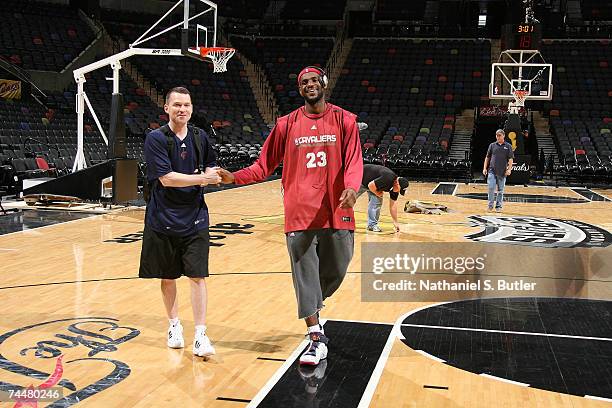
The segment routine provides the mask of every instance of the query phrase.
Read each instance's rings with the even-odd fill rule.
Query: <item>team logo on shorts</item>
[[[606,230],[596,226],[579,221],[525,216],[471,216],[469,219],[473,227],[481,228],[480,232],[464,236],[473,241],[481,242],[553,248],[591,247],[608,247],[612,242],[612,234]]]

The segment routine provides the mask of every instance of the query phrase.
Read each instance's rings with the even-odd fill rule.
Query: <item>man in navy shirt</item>
[[[140,263],[139,277],[161,279],[162,296],[170,324],[168,332],[167,345],[172,348],[184,348],[183,329],[178,317],[178,306],[176,279],[183,275],[190,278],[192,308],[195,322],[194,354],[200,356],[213,355],[215,351],[206,333],[207,294],[205,280],[208,276],[209,234],[209,222],[208,211],[203,195],[202,186],[219,183],[214,152],[205,132],[187,126],[193,111],[190,93],[186,88],[176,87],[167,92],[164,110],[169,116],[169,123],[163,128],[150,132],[145,141],[144,151],[147,164],[147,180],[150,186],[150,198],[147,204],[143,242]]]
[[[494,194],[497,185],[497,196],[495,200],[495,208],[497,212],[501,212],[503,205],[503,196],[506,179],[511,173],[514,155],[511,145],[505,141],[505,132],[501,129],[496,130],[496,142],[490,143],[486,156],[483,168],[483,175],[487,177],[488,191],[488,211],[492,211],[494,204]]]

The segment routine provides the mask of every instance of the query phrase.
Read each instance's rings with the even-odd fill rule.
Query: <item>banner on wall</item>
[[[0,79],[0,98],[9,99],[21,99],[21,81],[12,80]]]
[[[507,184],[527,184],[529,181],[530,175],[531,155],[525,155],[515,154],[513,162],[513,168],[511,174],[507,179]]]

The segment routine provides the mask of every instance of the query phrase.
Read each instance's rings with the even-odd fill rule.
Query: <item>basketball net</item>
[[[517,106],[524,107],[524,104],[525,98],[528,92],[525,90],[516,90],[514,91],[515,105]]]
[[[510,113],[518,114],[521,107],[525,107],[524,106],[525,99],[529,91],[525,90],[518,89],[513,92],[514,98],[514,102],[510,102],[508,106],[508,109]]]
[[[200,47],[200,55],[205,58],[208,58],[213,64],[213,73],[227,72],[227,63],[235,53],[235,48],[217,47]]]

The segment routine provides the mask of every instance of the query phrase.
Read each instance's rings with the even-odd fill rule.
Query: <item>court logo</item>
[[[254,228],[253,224],[225,223],[218,223],[209,227],[210,247],[220,247],[225,245],[224,243],[214,242],[215,241],[226,239],[228,236],[238,234],[251,234],[254,232],[247,230]],[[139,232],[127,234],[104,241],[104,242],[124,244],[134,243],[143,240],[144,231],[137,231]]]
[[[38,407],[38,402],[55,401],[62,395],[62,391],[61,387],[54,387],[61,379],[63,374],[62,355],[60,355],[56,361],[54,372],[42,383],[35,387],[31,384],[26,388],[7,389],[9,391],[0,391],[0,401],[15,401],[13,408],[17,408],[29,406],[36,408]]]
[[[111,358],[121,344],[131,340],[141,334],[138,329],[120,325],[117,319],[104,317],[82,317],[49,321],[19,328],[0,335],[0,369],[11,372],[13,377],[17,375],[28,377],[16,384],[0,381],[0,392],[4,395],[13,394],[19,397],[25,395],[28,404],[32,403],[29,399],[34,398],[40,401],[53,401],[52,406],[70,406],[107,389],[122,381],[130,375],[131,368],[124,362]],[[40,372],[40,366],[46,366],[38,359],[56,359],[55,369],[53,373]],[[100,373],[100,377],[92,382],[86,383],[82,375],[83,371],[92,374]],[[9,345],[13,349],[17,348],[19,352],[9,358],[7,349]],[[33,380],[45,381],[37,389],[32,386]],[[56,394],[40,393],[47,388],[52,387]],[[72,381],[69,376],[71,372],[80,373]],[[23,406],[26,401],[20,401],[12,398]],[[32,341],[32,337],[40,339]]]
[[[608,247],[612,242],[612,234],[606,230],[596,226],[579,221],[525,216],[516,217],[510,216],[470,216],[469,219],[473,227],[482,228],[480,232],[464,236],[470,240],[480,242],[554,248],[591,247]]]

